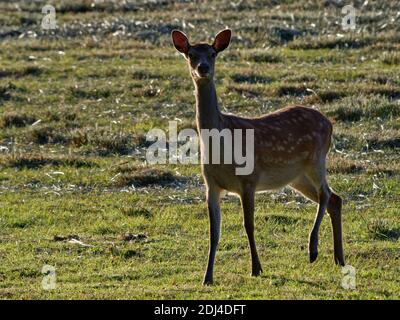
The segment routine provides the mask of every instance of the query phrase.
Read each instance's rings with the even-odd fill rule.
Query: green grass
[[[97,299],[101,298],[186,299],[400,299],[400,241],[400,101],[399,28],[396,1],[371,3],[359,10],[359,33],[344,32],[340,26],[340,7],[301,1],[283,1],[278,7],[273,0],[261,6],[258,2],[205,1],[200,3],[139,1],[134,5],[106,1],[92,6],[92,1],[49,1],[56,6],[58,30],[51,32],[40,30],[42,2],[19,2],[20,11],[14,4],[0,2],[0,212],[0,299]],[[307,241],[317,207],[288,189],[256,195],[256,239],[264,273],[258,278],[250,278],[250,256],[238,198],[227,195],[222,201],[223,230],[215,268],[215,285],[207,288],[201,285],[208,249],[208,216],[204,200],[204,187],[198,165],[149,166],[145,163],[146,133],[153,127],[168,128],[168,120],[180,119],[179,128],[193,128],[195,115],[193,89],[184,60],[172,47],[169,33],[174,28],[182,29],[195,41],[211,40],[213,34],[226,26],[232,27],[234,36],[231,46],[218,60],[216,82],[222,110],[246,116],[257,116],[290,104],[314,105],[334,122],[334,139],[328,161],[329,184],[345,199],[343,222],[346,260],[357,270],[357,289],[343,290],[341,268],[334,265],[330,223],[325,216],[320,233],[320,254],[315,264],[308,264]],[[41,269],[46,264],[56,267],[57,285],[55,290],[43,291]],[[364,1],[354,1],[359,9]]]

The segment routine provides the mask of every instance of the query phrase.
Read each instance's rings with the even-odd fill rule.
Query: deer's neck
[[[215,81],[211,80],[205,83],[201,83],[194,81],[195,85],[196,107],[196,117],[197,125],[198,129],[211,129],[215,128],[220,129],[221,115],[218,104],[216,91],[214,83]]]

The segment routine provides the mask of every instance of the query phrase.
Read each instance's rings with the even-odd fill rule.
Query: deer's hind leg
[[[308,178],[304,175],[302,175],[290,184],[291,187],[302,194],[306,197],[314,202],[318,203],[318,199],[319,199],[317,191],[313,185]]]
[[[315,180],[319,180],[312,174],[312,178],[305,175],[299,178],[291,184],[292,187],[300,192],[307,197],[314,201],[318,203],[318,208],[317,212],[311,232],[309,238],[309,258],[311,263],[315,261],[318,255],[318,236],[320,225],[322,221],[328,202],[330,196],[329,189],[325,183],[321,182]]]
[[[328,208],[328,212],[330,216],[332,226],[334,243],[334,259],[335,263],[344,266],[345,262],[343,250],[342,229],[342,198],[335,193],[333,191],[329,199]]]
[[[334,247],[334,258],[335,262],[341,265],[345,264],[343,251],[342,236],[342,228],[341,215],[342,199],[335,193],[330,189],[325,181],[326,188],[329,190],[330,194],[329,198],[327,205],[327,210],[329,214],[332,226],[333,233]],[[311,200],[319,204],[316,220],[317,222],[321,207],[320,197],[320,193],[318,189],[312,181],[305,174],[295,180],[291,185],[292,188],[298,191]],[[310,250],[310,260],[311,262],[315,261],[316,257],[312,256],[312,250]],[[322,220],[323,214],[319,218],[319,220]],[[312,238],[310,233],[310,246]],[[322,197],[326,199],[326,194]],[[315,222],[314,225],[313,231],[315,228]],[[319,224],[317,227],[319,228]],[[313,240],[315,241],[315,237]]]

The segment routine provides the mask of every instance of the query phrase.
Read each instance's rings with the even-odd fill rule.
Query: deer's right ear
[[[178,30],[173,30],[171,35],[172,37],[173,43],[175,47],[178,51],[186,56],[188,55],[188,53],[190,46],[187,36],[182,32]]]

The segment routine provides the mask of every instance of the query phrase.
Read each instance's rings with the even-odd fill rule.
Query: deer
[[[329,214],[333,233],[334,263],[345,266],[342,236],[342,198],[330,188],[327,181],[326,158],[330,148],[333,126],[329,119],[320,112],[310,107],[295,105],[288,106],[260,117],[247,118],[221,112],[214,82],[216,57],[230,45],[232,32],[229,28],[217,33],[212,44],[202,43],[190,44],[187,36],[179,30],[173,30],[171,34],[174,47],[186,60],[193,83],[196,103],[196,125],[199,132],[204,129],[230,130],[239,129],[254,129],[254,169],[249,175],[238,175],[235,170],[237,163],[200,163],[206,189],[206,200],[209,217],[209,242],[208,261],[203,282],[204,286],[213,284],[213,270],[221,232],[221,218],[220,201],[222,192],[230,192],[239,196],[244,215],[243,224],[247,235],[251,258],[252,276],[261,276],[262,268],[255,243],[254,228],[255,194],[260,191],[275,190],[288,186],[317,204],[317,211],[309,237],[308,244],[309,262],[313,263],[318,257],[318,239],[319,229],[326,210]],[[200,141],[200,155],[213,152]]]

